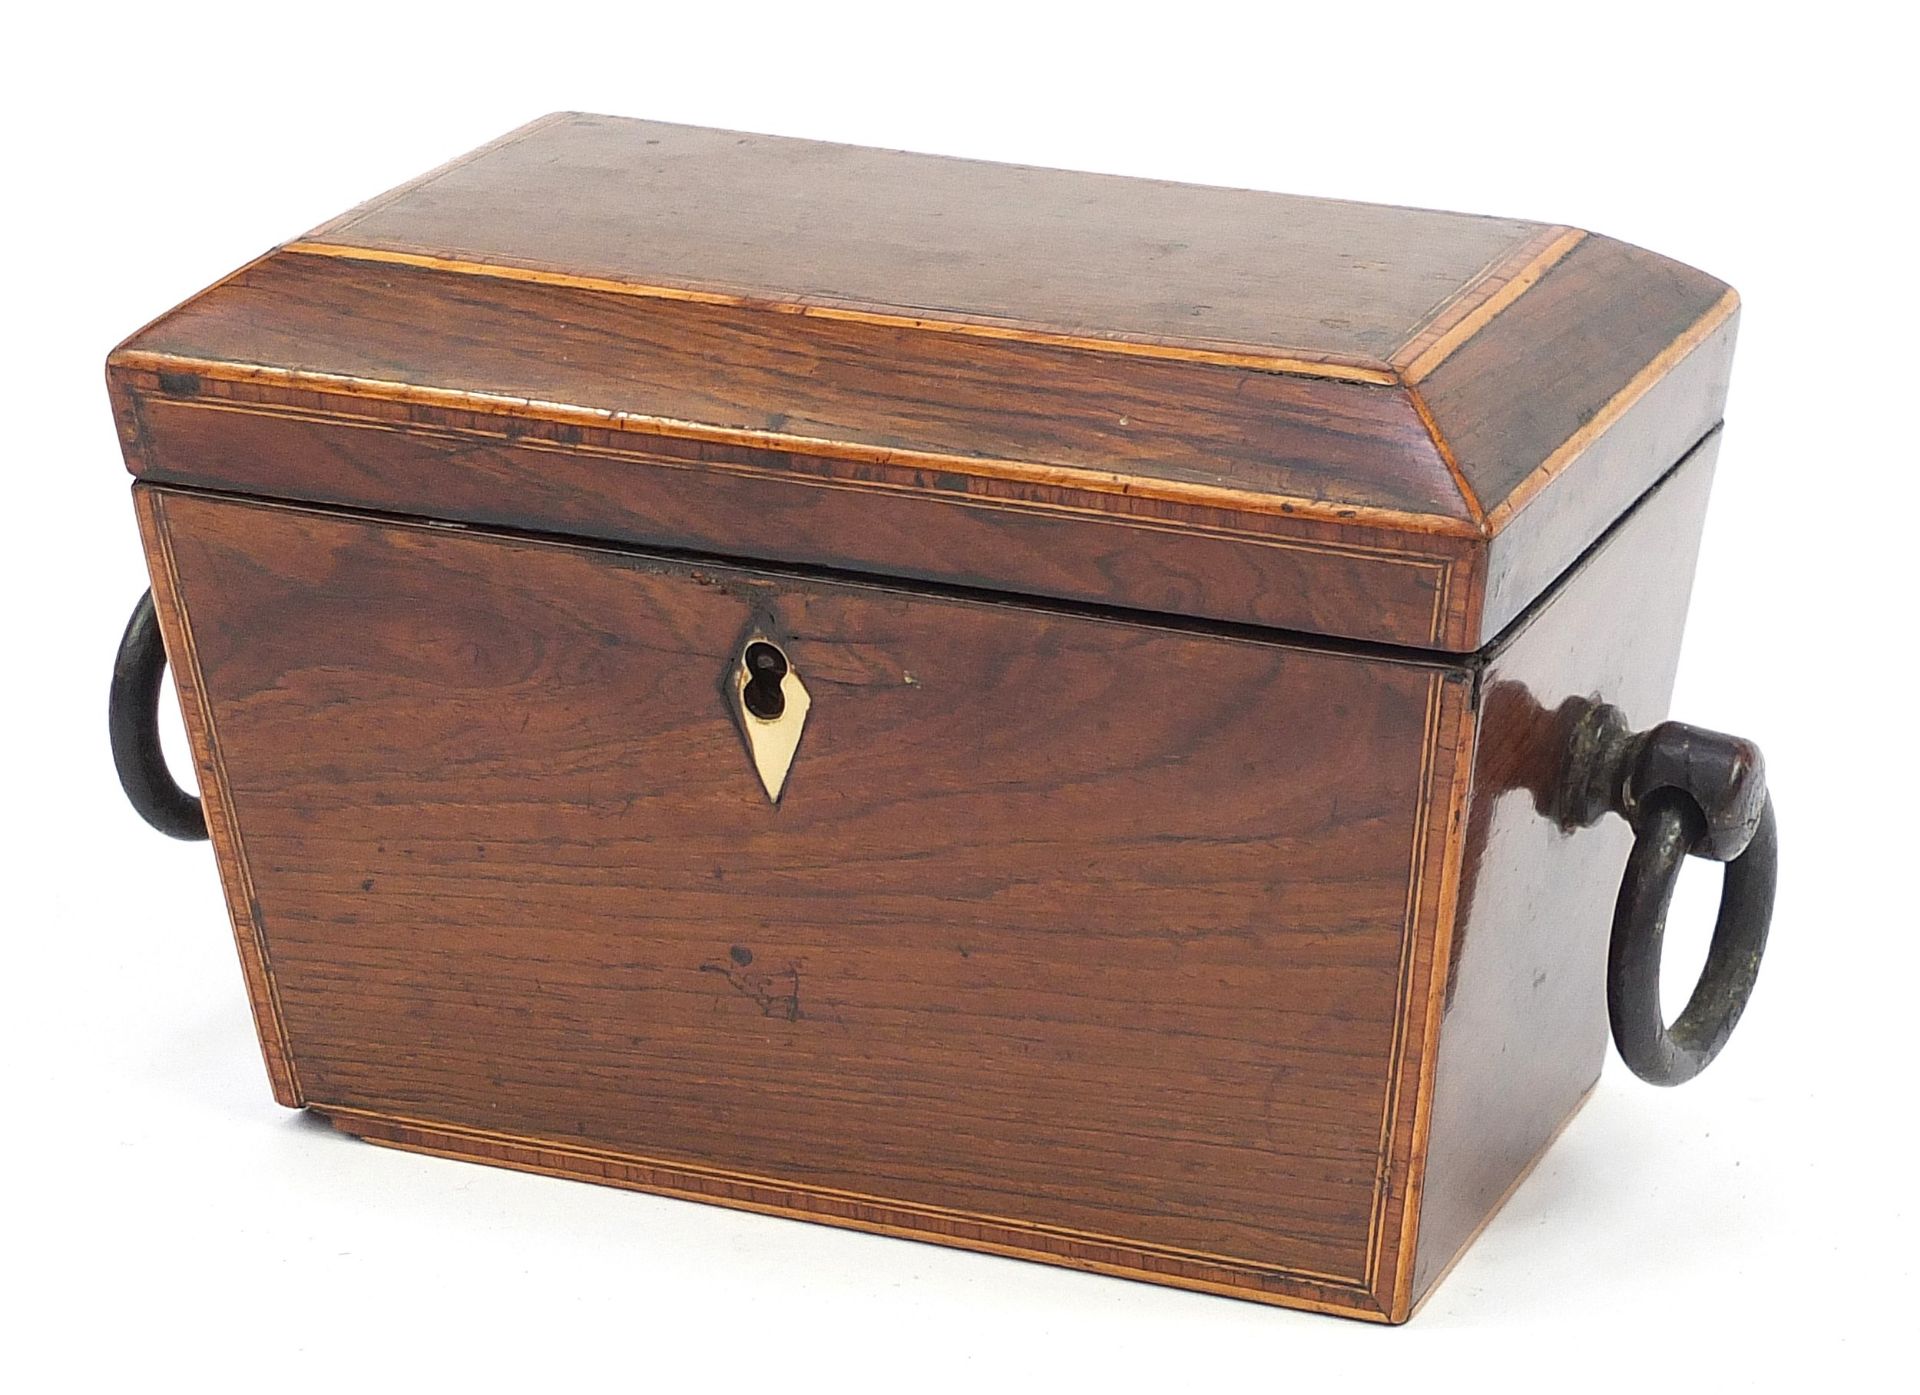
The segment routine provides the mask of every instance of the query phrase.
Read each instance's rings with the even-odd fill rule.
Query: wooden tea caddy
[[[536,122],[263,256],[128,339],[107,372],[152,579],[116,667],[111,735],[124,786],[157,827],[213,840],[274,1097],[380,1143],[1364,1318],[1403,1321],[1570,1117],[1598,1076],[1609,1025],[1636,1072],[1673,1084],[1717,1052],[1751,989],[1771,908],[1775,838],[1752,745],[1661,721],[1668,703],[1735,337],[1734,292],[1684,265],[1572,228],[935,158],[578,114]],[[1688,850],[1730,864],[1703,985],[1672,1028],[1661,1023],[1657,971],[1665,903]],[[180,791],[158,756],[155,698],[170,659],[202,793]]]

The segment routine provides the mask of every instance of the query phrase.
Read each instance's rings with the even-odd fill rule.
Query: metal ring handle
[[[1707,835],[1707,819],[1689,795],[1669,786],[1644,799],[1613,920],[1608,963],[1608,1008],[1613,1038],[1623,1059],[1638,1077],[1658,1086],[1675,1086],[1693,1079],[1716,1057],[1733,1032],[1754,988],[1768,933],[1776,883],[1777,839],[1772,800],[1766,798],[1756,829],[1743,852],[1725,865],[1720,905],[1703,971],[1684,1009],[1670,1026],[1664,1023],[1660,999],[1660,972],[1666,919],[1682,864]]]
[[[1635,1074],[1655,1085],[1676,1086],[1697,1076],[1725,1046],[1753,991],[1771,920],[1777,868],[1777,833],[1762,754],[1753,742],[1673,721],[1634,733],[1619,708],[1580,700],[1562,706],[1570,728],[1563,778],[1540,804],[1568,832],[1594,825],[1611,812],[1626,819],[1636,834],[1614,911],[1608,961],[1608,1014],[1616,1047]],[[1670,1027],[1662,1017],[1659,980],[1665,924],[1681,865],[1689,854],[1726,863],[1720,905],[1705,966],[1686,1006]]]
[[[209,836],[200,800],[177,785],[166,765],[159,738],[158,715],[161,682],[167,661],[150,590],[142,594],[128,622],[116,656],[109,699],[109,735],[115,767],[123,789],[136,812],[151,826],[172,838],[203,841]]]

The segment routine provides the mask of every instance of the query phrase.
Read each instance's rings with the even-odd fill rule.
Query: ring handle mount
[[[167,661],[150,590],[142,594],[128,622],[116,656],[109,698],[109,735],[114,764],[124,792],[137,813],[151,826],[170,837],[191,841],[207,840],[208,833],[201,801],[178,785],[167,768],[159,737],[158,713],[161,684]]]
[[[1576,722],[1557,814],[1564,829],[1590,826],[1610,812],[1625,817],[1636,833],[1614,912],[1608,960],[1608,1011],[1615,1045],[1634,1074],[1656,1085],[1676,1086],[1697,1076],[1723,1049],[1751,996],[1769,931],[1777,873],[1777,831],[1760,751],[1749,741],[1672,721],[1635,734],[1617,708],[1598,703]],[[1666,919],[1682,863],[1689,854],[1725,863],[1720,905],[1705,965],[1686,1006],[1671,1024],[1665,1023],[1660,1002],[1660,969]]]

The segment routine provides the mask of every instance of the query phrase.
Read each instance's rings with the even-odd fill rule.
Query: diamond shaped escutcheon
[[[762,785],[771,803],[778,803],[794,759],[811,705],[810,696],[781,646],[762,634],[747,639],[733,665],[729,687],[732,705]]]

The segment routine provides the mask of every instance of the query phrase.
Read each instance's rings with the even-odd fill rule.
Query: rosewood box
[[[213,843],[274,1097],[384,1144],[1375,1320],[1404,1321],[1581,1103],[1612,1033],[1636,1073],[1676,1084],[1720,1049],[1752,987],[1771,909],[1775,833],[1754,746],[1665,720],[1736,330],[1736,295],[1685,265],[1570,227],[935,158],[574,113],[536,122],[270,252],[136,334],[110,356],[108,382],[152,579],[115,666],[111,731],[122,784],[150,823]],[[1710,959],[1686,1011],[1661,1020],[1659,942],[1676,868],[1690,851],[1728,864]],[[199,797],[168,776],[154,734],[161,668],[170,662],[192,743]]]

